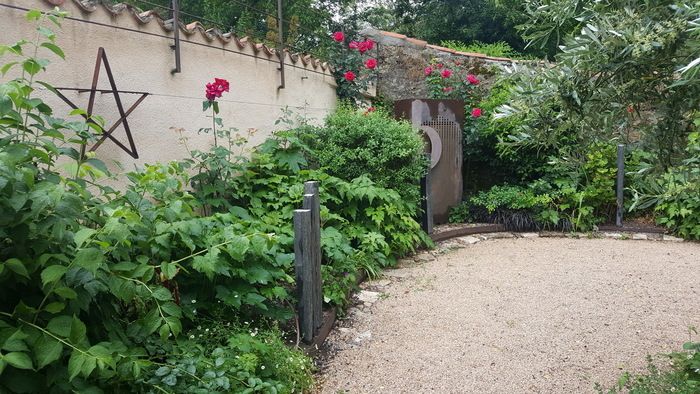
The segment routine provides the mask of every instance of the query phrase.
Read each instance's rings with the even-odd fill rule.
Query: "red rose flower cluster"
[[[356,50],[363,54],[368,51],[373,49],[375,45],[374,41],[370,39],[366,39],[365,41],[360,42],[352,40],[348,44],[348,49]],[[377,60],[373,58],[369,58],[364,62],[364,66],[369,70],[373,70],[377,68],[378,64]],[[344,42],[346,37],[342,31],[336,31],[331,36],[335,42],[341,43]],[[353,82],[358,76],[354,71],[346,71],[343,75],[344,79],[349,82]]]
[[[479,108],[473,108],[471,114],[473,118],[478,118],[482,116],[482,110]]]
[[[475,75],[471,74],[470,73],[467,77],[468,82],[473,85],[478,85],[480,81],[478,79]]]
[[[206,83],[206,89],[205,93],[207,100],[211,101],[215,101],[217,98],[221,97],[224,92],[229,92],[229,83],[226,79],[215,78],[213,83]]]

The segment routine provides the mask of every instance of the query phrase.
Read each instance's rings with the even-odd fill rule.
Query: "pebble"
[[[663,241],[672,242],[684,242],[684,239],[668,235],[663,235]]]
[[[457,238],[461,243],[472,245],[477,243],[480,242],[480,239],[476,237],[472,236],[464,236],[466,237],[461,237]]]
[[[366,304],[371,304],[377,301],[381,293],[371,291],[363,290],[356,294],[358,295],[357,296],[358,300]]]
[[[436,257],[429,253],[422,253],[420,254],[415,256],[414,259],[417,262],[428,262],[436,260]]]

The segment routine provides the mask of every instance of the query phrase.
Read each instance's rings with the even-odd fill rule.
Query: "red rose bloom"
[[[478,118],[482,116],[482,110],[479,108],[473,108],[471,114],[473,118]]]
[[[424,72],[427,77],[428,76],[433,72],[433,68],[429,66],[424,69]]]
[[[367,69],[375,69],[377,66],[377,60],[373,58],[370,58],[365,61],[365,65]]]
[[[373,112],[375,112],[375,107],[371,106],[369,107],[368,107],[364,113],[364,115],[367,115]]]
[[[348,45],[349,48],[352,49],[358,49],[359,45],[360,44],[356,41],[351,41]]]
[[[226,79],[215,78],[213,83],[206,84],[205,95],[208,101],[213,101],[217,98],[221,97],[224,92],[229,92],[229,83]]]
[[[373,40],[369,39],[368,38],[365,42],[365,43],[367,50],[371,50],[373,49],[375,44]]]
[[[478,79],[475,75],[471,74],[470,73],[467,77],[468,82],[473,85],[478,85],[480,81]]]
[[[346,73],[345,71],[344,78],[349,82],[355,81],[356,75],[353,71],[347,71]]]
[[[441,69],[443,68],[443,64],[442,63],[438,63],[436,66],[436,68]]]
[[[336,32],[332,34],[333,39],[337,42],[341,42],[344,41],[345,37],[343,32],[339,31]]]
[[[441,76],[444,78],[448,78],[452,75],[452,71],[448,69],[446,69],[442,71]]]

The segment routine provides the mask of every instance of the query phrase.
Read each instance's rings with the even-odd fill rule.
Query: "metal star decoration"
[[[98,50],[96,62],[93,75],[92,84],[90,89],[73,88],[55,88],[59,97],[73,109],[78,109],[78,106],[60,92],[65,91],[90,92],[87,110],[82,116],[89,122],[96,125],[102,132],[99,139],[88,151],[94,152],[107,139],[109,139],[136,160],[139,157],[127,118],[136,108],[149,94],[148,92],[125,91],[118,90],[107,57],[105,49],[101,47]],[[106,129],[96,124],[92,118],[94,103],[97,91],[103,94],[113,94],[119,113],[120,117],[113,125]],[[142,95],[125,111],[119,93],[126,94],[137,94]],[[103,64],[110,84],[111,89],[97,89],[97,85],[99,78],[102,64]],[[129,148],[111,134],[122,124],[125,130],[128,141]],[[80,153],[84,155],[85,146]]]

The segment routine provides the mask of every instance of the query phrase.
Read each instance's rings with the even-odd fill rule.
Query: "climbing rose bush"
[[[331,50],[331,56],[334,76],[336,81],[338,97],[344,100],[356,104],[362,97],[362,92],[367,89],[368,85],[374,76],[374,72],[378,66],[376,58],[371,55],[375,47],[375,43],[371,39],[359,40],[353,39],[346,43],[347,37],[342,31],[336,31],[331,36],[336,43]]]

